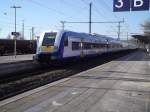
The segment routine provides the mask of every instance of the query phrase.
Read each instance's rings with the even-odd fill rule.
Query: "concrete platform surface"
[[[28,55],[17,55],[16,57],[14,56],[0,56],[0,64],[11,63],[15,62],[24,61],[32,60],[33,59],[33,55],[35,54],[30,54]]]
[[[92,69],[73,76],[41,87],[27,92],[5,100],[0,102],[0,112],[150,112],[150,67],[149,56],[142,52],[136,52],[132,54],[97,67]]]

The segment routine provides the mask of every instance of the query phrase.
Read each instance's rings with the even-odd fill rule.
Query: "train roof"
[[[84,38],[93,40],[94,39],[95,41],[99,41],[104,42],[108,41],[112,43],[116,43],[114,44],[118,43],[116,44],[122,44],[122,42],[114,38],[106,36],[106,35],[95,34],[91,34],[79,32],[75,32],[66,30],[60,30],[63,32],[72,33],[70,34],[77,35],[77,37],[80,33],[80,37],[83,37]]]
[[[91,34],[80,32],[76,32],[65,30],[64,30],[59,31],[65,33],[65,32],[74,36],[79,37],[80,34],[80,37],[88,39],[98,39],[96,40],[105,39],[100,36],[96,36]]]
[[[85,39],[90,39],[91,40],[104,42],[108,41],[112,43],[122,43],[116,39],[115,39],[111,37],[105,36],[107,35],[93,34],[85,33],[81,32],[77,32],[66,30],[49,30],[44,32],[51,32],[55,33],[56,32],[60,34],[67,33],[69,35],[75,36],[76,38],[81,38],[81,37]],[[80,34],[80,37],[79,36]]]

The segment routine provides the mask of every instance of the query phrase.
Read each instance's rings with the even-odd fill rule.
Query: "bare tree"
[[[144,33],[146,36],[150,36],[150,19],[147,20],[143,23],[145,24],[142,24],[143,29]]]

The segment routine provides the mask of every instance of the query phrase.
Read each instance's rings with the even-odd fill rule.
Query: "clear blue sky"
[[[118,12],[114,13],[113,10],[113,0],[1,0],[0,7],[0,38],[6,38],[6,37],[10,32],[14,31],[14,9],[10,8],[10,7],[14,5],[23,7],[21,9],[17,9],[17,31],[22,32],[22,20],[24,20],[25,26],[25,35],[26,39],[30,39],[30,35],[31,27],[35,27],[35,35],[39,35],[42,31],[52,29],[61,29],[61,26],[60,21],[88,21],[89,9],[88,3],[92,2],[93,3],[92,14],[92,21],[118,21],[123,19],[124,18],[125,19],[125,23],[121,25],[122,38],[126,38],[126,32],[133,33],[142,33],[142,29],[140,25],[141,24],[150,17],[150,12],[148,11],[132,12]],[[107,35],[114,37],[117,37],[117,24],[93,24],[92,27],[92,32]],[[88,24],[66,24],[65,28],[69,30],[71,30],[79,32],[88,32]]]

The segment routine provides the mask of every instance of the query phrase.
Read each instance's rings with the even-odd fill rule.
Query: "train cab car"
[[[39,61],[45,61],[61,60],[65,60],[71,58],[82,58],[92,56],[106,52],[107,46],[106,39],[91,35],[92,34],[80,33],[75,32],[60,30],[62,31],[49,32],[45,32],[41,35],[38,43],[37,50],[36,54],[34,58],[35,59]]]
[[[122,47],[121,43],[118,41],[112,38],[100,35],[93,35],[91,34],[74,32],[70,31],[61,30],[59,31],[49,31],[45,32],[41,35],[38,43],[36,55],[35,55],[34,59],[40,62],[42,61],[43,62],[57,61],[61,61],[71,59],[79,59],[87,57],[91,57],[99,55],[103,53],[109,52],[113,52],[121,49]]]
[[[44,32],[40,37],[39,41],[38,42],[36,54],[34,58],[39,61],[46,61],[55,59],[55,57],[57,54],[57,47],[55,46],[55,42],[57,34],[57,32]]]

